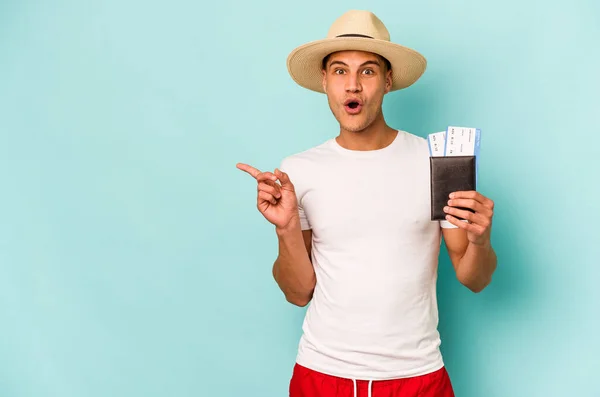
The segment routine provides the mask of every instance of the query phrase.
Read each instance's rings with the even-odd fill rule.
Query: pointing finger
[[[249,165],[241,163],[237,163],[236,166],[236,168],[246,172],[252,176],[252,177],[257,178],[260,173],[261,172],[257,169]]]

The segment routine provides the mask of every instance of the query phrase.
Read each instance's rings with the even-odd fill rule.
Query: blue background
[[[278,244],[273,229],[255,209],[255,181],[234,167],[239,160],[272,171],[284,156],[309,148],[337,134],[337,126],[322,95],[302,90],[290,80],[284,62],[295,45],[325,36],[330,24],[347,9],[365,7],[363,2],[190,1],[0,1],[0,395],[5,397],[285,396],[305,309],[288,305],[270,275]],[[598,140],[600,7],[596,1],[371,1],[369,6],[389,28],[393,40],[421,51],[429,61],[427,73],[412,88],[386,96],[384,111],[390,125],[422,136],[455,125],[482,128],[479,190],[497,202],[492,241],[500,259],[492,285],[477,295],[457,283],[445,252],[441,256],[439,279],[440,326],[443,353],[458,397],[600,396],[599,289]]]

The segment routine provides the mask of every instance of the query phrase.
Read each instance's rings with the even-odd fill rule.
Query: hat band
[[[360,37],[373,39],[373,37],[365,35],[359,34],[342,34],[335,37]]]

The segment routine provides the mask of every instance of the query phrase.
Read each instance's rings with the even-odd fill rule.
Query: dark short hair
[[[390,70],[392,69],[391,64],[388,59],[378,54],[373,54],[385,63],[386,70]],[[327,63],[332,54],[329,54],[323,58],[322,63],[322,69],[325,70],[326,68]]]

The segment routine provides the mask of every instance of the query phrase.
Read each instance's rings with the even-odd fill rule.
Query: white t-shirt
[[[314,148],[286,157],[281,164],[281,169],[288,173],[297,193],[302,229],[312,229],[312,259],[317,281],[313,297],[307,309],[296,363],[323,373],[346,378],[378,380],[422,375],[444,367],[440,346],[436,292],[438,256],[441,244],[441,227],[455,227],[449,223],[430,220],[429,148],[426,139],[400,130],[393,143],[382,149],[370,151],[354,151],[343,148],[333,138]]]

